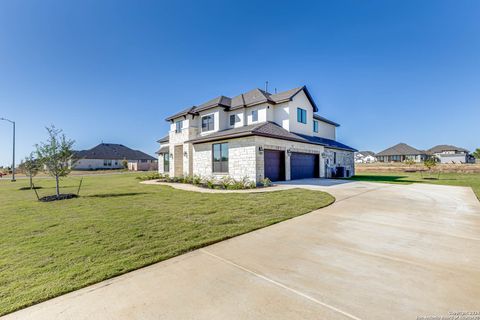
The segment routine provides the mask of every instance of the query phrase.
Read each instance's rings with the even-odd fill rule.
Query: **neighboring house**
[[[463,148],[458,147],[451,145],[438,145],[428,150],[428,151],[436,157],[440,163],[473,163],[470,154],[469,156],[469,151]]]
[[[355,163],[372,163],[377,161],[376,156],[375,158],[375,153],[371,151],[358,151],[360,152],[355,152]]]
[[[375,156],[379,162],[402,162],[408,159],[412,159],[416,162],[422,162],[430,157],[430,153],[426,151],[416,149],[404,143],[400,143],[396,145],[382,151],[376,154]]]
[[[120,144],[102,143],[91,149],[79,151],[75,151],[75,158],[79,160],[74,165],[73,169],[78,170],[94,170],[119,169],[124,168],[123,162],[126,160],[128,164],[128,169],[135,171],[157,170],[157,159],[145,153],[138,150],[134,150]]]
[[[258,89],[233,97],[220,96],[198,106],[193,106],[167,118],[171,124],[169,135],[159,140],[161,146],[159,152],[159,172],[175,176],[198,175],[205,177],[212,176],[219,177],[227,175],[236,179],[247,178],[258,183],[266,176],[273,181],[320,177],[349,176],[354,174],[354,149],[336,141],[336,128],[340,125],[317,114],[318,108],[304,85],[298,88],[274,94]]]

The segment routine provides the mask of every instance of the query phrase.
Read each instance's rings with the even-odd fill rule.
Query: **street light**
[[[11,181],[13,182],[16,181],[15,178],[15,122],[5,118],[0,118],[0,120],[8,121],[9,122],[13,124],[13,152],[12,169],[12,177]]]

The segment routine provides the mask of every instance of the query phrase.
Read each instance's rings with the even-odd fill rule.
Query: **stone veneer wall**
[[[350,170],[350,174],[352,177],[355,173],[354,156],[354,152],[335,149],[326,148],[325,151],[326,155],[326,159],[328,159],[326,166],[327,168],[327,177],[331,177],[330,170],[336,166],[344,167],[348,170]],[[334,164],[334,152],[336,152],[336,164]]]
[[[212,176],[219,177],[227,175],[235,179],[239,180],[246,177],[252,181],[256,181],[255,164],[256,159],[255,148],[255,137],[248,137],[246,138],[242,138],[209,143],[197,144],[193,145],[193,174],[200,175],[206,177]],[[228,174],[214,173],[212,171],[212,145],[215,143],[222,143],[224,142],[228,142],[229,152],[229,170]]]
[[[353,152],[334,149],[327,149],[322,146],[258,136],[221,141],[229,143],[229,171],[228,175],[236,179],[240,179],[247,177],[251,180],[259,183],[264,177],[264,152],[260,152],[259,148],[285,151],[285,170],[286,180],[290,180],[290,158],[286,151],[319,154],[320,158],[319,167],[320,177],[326,177],[327,172],[326,167],[333,168],[333,152],[337,152],[337,166],[343,166],[350,170],[352,175],[354,174],[354,156]],[[193,174],[197,174],[205,177],[212,176],[220,177],[227,174],[212,173],[212,144],[221,142],[206,143],[193,145]],[[320,156],[324,151],[327,155],[325,159]],[[328,158],[329,165],[326,164]]]

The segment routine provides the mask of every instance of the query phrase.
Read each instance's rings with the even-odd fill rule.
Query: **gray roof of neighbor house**
[[[402,155],[414,155],[429,154],[425,151],[416,149],[404,143],[400,143],[396,145],[386,149],[376,154],[376,156],[383,156]]]
[[[125,159],[128,160],[155,160],[157,159],[141,151],[131,149],[123,145],[119,144],[105,143],[101,143],[93,148],[88,150],[75,151],[75,157],[79,159],[98,159],[121,160]]]
[[[300,87],[274,94],[269,93],[263,90],[257,88],[232,98],[224,96],[219,96],[202,104],[185,109],[180,112],[166,118],[167,122],[176,118],[190,114],[197,114],[202,111],[217,107],[222,107],[226,110],[233,110],[245,107],[249,107],[258,104],[267,102],[273,104],[289,101],[297,94],[302,91],[304,92],[312,105],[315,113],[318,109],[306,86]]]
[[[351,151],[357,151],[355,149],[333,140],[329,139],[304,135],[290,132],[273,122],[262,122],[264,123],[255,124],[216,132],[209,135],[197,138],[187,141],[195,144],[215,141],[227,139],[231,139],[250,136],[262,136],[306,143],[320,145],[333,148]]]
[[[458,147],[451,145],[438,145],[427,150],[432,153],[440,153],[444,151],[456,151],[465,152],[469,152],[468,150],[460,147]]]

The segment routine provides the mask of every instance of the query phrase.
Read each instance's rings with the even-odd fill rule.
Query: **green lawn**
[[[164,186],[139,184],[132,174],[93,176],[85,177],[80,198],[46,203],[37,202],[32,190],[22,191],[18,189],[27,185],[27,180],[19,180],[15,183],[0,180],[0,315],[112,277],[183,253],[206,245],[307,213],[332,203],[335,199],[327,193],[297,189],[267,193],[235,194],[210,194],[181,191]],[[53,193],[54,185],[51,179],[36,179],[40,196]],[[71,193],[76,188],[79,177],[66,179],[63,183]]]
[[[462,186],[471,187],[480,200],[480,173],[442,173],[438,176],[437,174],[433,175],[424,174],[423,178],[421,173],[397,172],[365,172],[363,173],[357,173],[354,177],[350,178],[351,180],[364,181],[388,183],[398,183],[402,184],[415,183],[425,183],[445,185]]]

